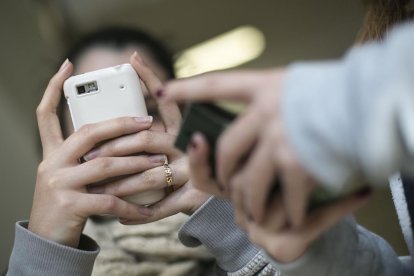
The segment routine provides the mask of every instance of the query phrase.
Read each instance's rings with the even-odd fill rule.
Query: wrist
[[[211,196],[211,195],[205,193],[198,190],[194,190],[195,193],[191,193],[190,195],[191,201],[192,199],[192,204],[188,206],[189,207],[182,211],[183,213],[189,216],[192,216],[200,207],[204,205]]]
[[[56,243],[74,248],[78,248],[80,239],[82,233],[83,227],[85,223],[78,224],[74,223],[71,227],[67,222],[69,221],[63,222],[52,223],[49,221],[44,220],[40,221],[35,219],[31,217],[27,228],[29,231],[43,238]]]

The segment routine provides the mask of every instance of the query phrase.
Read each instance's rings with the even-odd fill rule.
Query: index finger
[[[57,110],[62,94],[62,89],[64,81],[72,74],[73,67],[70,61],[67,58],[57,73],[52,78],[49,82],[41,101],[36,111],[39,131],[43,149],[43,156],[47,155],[55,146],[63,142],[63,137],[59,119],[57,114]]]
[[[166,101],[206,101],[229,100],[244,102],[249,102],[254,97],[255,92],[262,83],[261,79],[263,78],[262,71],[231,71],[229,72],[219,72],[209,73],[194,77],[178,80],[170,81],[166,86],[162,98]]]
[[[155,94],[162,90],[163,84],[155,74],[145,63],[139,55],[135,52],[130,58],[131,64],[147,87],[150,94],[155,100],[157,103],[157,108],[164,126],[167,133],[175,134],[175,136],[178,132],[181,120],[181,113],[178,106],[175,102],[160,102]]]

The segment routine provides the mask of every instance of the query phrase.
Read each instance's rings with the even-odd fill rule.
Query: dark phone
[[[202,103],[192,103],[187,106],[184,112],[183,120],[180,131],[175,143],[176,147],[185,152],[194,132],[200,132],[205,136],[210,146],[209,162],[212,169],[213,176],[215,176],[216,169],[215,168],[215,151],[217,140],[220,135],[233,120],[236,116],[236,115],[212,104]]]
[[[218,138],[230,123],[235,119],[237,115],[212,104],[204,103],[192,103],[187,106],[185,110],[183,120],[179,134],[175,142],[175,146],[184,152],[185,152],[194,132],[201,132],[206,138],[210,146],[209,161],[213,177],[216,177],[215,158],[215,151]],[[355,183],[358,185],[355,185],[348,190],[341,193],[332,193],[324,189],[320,185],[313,193],[310,202],[309,208],[312,209],[336,200],[346,195],[361,189],[366,189],[365,183]],[[280,179],[276,178],[274,182],[274,186],[271,194],[273,195],[280,191]]]

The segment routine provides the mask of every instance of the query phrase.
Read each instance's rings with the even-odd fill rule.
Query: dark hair
[[[85,51],[94,46],[99,45],[103,45],[112,47],[115,49],[121,49],[132,44],[142,45],[150,53],[152,58],[166,71],[169,78],[174,78],[175,76],[172,52],[159,40],[150,35],[146,32],[135,28],[127,27],[107,27],[82,36],[69,50],[67,57],[72,61],[76,61]]]
[[[139,46],[143,46],[150,54],[154,61],[164,69],[168,78],[175,78],[175,75],[173,61],[173,57],[170,51],[162,42],[143,31],[135,28],[125,27],[107,27],[82,36],[70,48],[66,56],[71,61],[76,63],[77,59],[81,57],[82,54],[91,48],[98,45],[111,47],[116,50],[121,50],[125,47],[135,44]],[[66,105],[65,97],[62,96],[58,107],[57,112],[62,128],[64,137],[66,137],[70,134],[66,132],[64,126],[64,108]]]
[[[362,27],[357,38],[357,43],[362,43],[374,40],[382,40],[386,35],[390,28],[395,25],[413,19],[414,15],[413,2],[412,0],[363,0],[366,7],[365,16]]]

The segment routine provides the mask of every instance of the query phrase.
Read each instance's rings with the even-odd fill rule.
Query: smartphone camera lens
[[[86,91],[84,86],[78,86],[77,89],[78,94],[80,95],[85,93]]]

